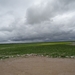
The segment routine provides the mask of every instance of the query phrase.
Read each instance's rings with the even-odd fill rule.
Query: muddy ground
[[[54,58],[40,57],[36,56],[38,57],[34,57],[22,58],[15,58],[3,60],[0,60],[0,75],[75,75],[75,59],[63,58],[65,59],[59,58]]]

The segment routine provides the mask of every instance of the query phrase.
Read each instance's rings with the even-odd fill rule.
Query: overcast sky
[[[51,41],[61,41],[65,40],[66,41],[71,40],[75,40],[75,0],[0,0],[0,43],[5,42],[10,42],[8,43],[17,42],[34,42]]]

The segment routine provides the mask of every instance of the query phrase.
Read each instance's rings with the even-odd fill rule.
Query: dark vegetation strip
[[[0,59],[5,58],[10,58],[7,56],[12,56],[21,55],[34,53],[35,54],[47,56],[52,57],[60,57],[64,58],[68,56],[68,57],[73,56],[75,56],[75,46],[71,45],[70,46],[71,42],[54,42],[52,43],[37,43],[23,44],[1,44],[0,47]]]

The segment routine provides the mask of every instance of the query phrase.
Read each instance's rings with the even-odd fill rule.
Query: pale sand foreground
[[[27,58],[17,58],[4,60],[1,61],[0,59],[0,75],[75,75],[75,59],[68,59],[64,58],[66,59],[58,58],[53,58],[39,57],[29,57]]]

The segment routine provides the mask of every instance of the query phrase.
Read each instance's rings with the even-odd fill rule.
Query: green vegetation
[[[35,54],[47,56],[52,57],[62,57],[62,58],[75,56],[75,46],[71,45],[71,42],[53,42],[49,43],[51,42],[47,42],[45,43],[34,43],[20,44],[0,44],[0,59],[3,59],[11,57],[19,56],[27,54],[33,54],[31,53]]]

